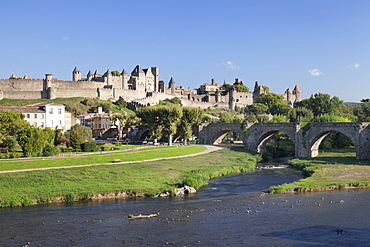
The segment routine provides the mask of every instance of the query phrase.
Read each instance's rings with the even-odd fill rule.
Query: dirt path
[[[202,145],[207,148],[206,150],[198,153],[180,156],[168,157],[152,159],[147,160],[133,161],[118,162],[112,163],[89,164],[85,165],[65,166],[59,167],[50,167],[40,168],[22,169],[14,170],[0,171],[0,173],[8,173],[21,172],[30,171],[41,170],[60,169],[64,169],[82,167],[96,166],[103,165],[112,165],[121,164],[136,163],[152,161],[162,160],[178,158],[182,158],[195,156],[208,153],[219,150],[224,148],[225,147],[210,145]]]

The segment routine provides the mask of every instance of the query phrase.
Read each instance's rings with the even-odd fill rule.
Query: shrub
[[[89,141],[91,142],[85,142],[81,144],[81,150],[84,152],[95,152],[99,150],[99,148],[97,144],[97,142],[93,141]]]
[[[49,145],[44,148],[43,153],[42,155],[45,156],[53,156],[58,154],[59,153],[59,149],[58,148],[54,146]]]
[[[115,146],[121,146],[122,144],[122,143],[117,141],[117,142],[114,143]]]

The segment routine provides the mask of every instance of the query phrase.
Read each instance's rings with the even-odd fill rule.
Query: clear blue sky
[[[240,78],[249,88],[253,88],[255,81],[267,86],[275,93],[282,93],[298,84],[305,99],[316,92],[328,93],[345,101],[359,101],[363,98],[370,98],[370,0],[364,0],[216,0],[194,0],[180,1],[174,0],[108,1],[71,1],[67,0],[59,1],[21,1],[15,0],[2,3],[0,17],[0,79],[9,78],[12,72],[21,77],[26,73],[32,78],[43,78],[45,73],[52,73],[55,78],[71,80],[71,73],[76,64],[85,77],[90,69],[103,73],[108,69],[121,71],[124,67],[130,73],[137,64],[144,68],[152,66],[159,67],[160,78],[167,83],[173,75],[177,85],[194,88],[215,78],[217,83],[233,83],[236,78]]]

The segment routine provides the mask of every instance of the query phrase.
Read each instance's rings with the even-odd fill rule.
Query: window
[[[37,126],[37,122],[34,122],[33,126],[34,125],[36,128]]]
[[[40,125],[41,128],[44,128],[44,122],[41,122]]]
[[[34,114],[34,118],[37,119],[37,114]]]
[[[58,114],[62,114],[62,109],[60,108],[58,108]]]
[[[62,120],[59,120],[59,124],[61,128],[62,125]]]
[[[49,114],[53,114],[53,108],[50,108],[49,110]]]
[[[26,118],[30,118],[30,114],[26,114]]]
[[[41,119],[44,119],[44,114],[41,114]]]

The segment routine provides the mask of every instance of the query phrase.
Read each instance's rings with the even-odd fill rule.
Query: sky
[[[287,89],[298,85],[302,93],[302,98],[307,98],[316,93],[327,93],[347,102],[358,102],[362,99],[370,97],[370,1],[366,0],[185,0],[153,0],[130,1],[123,0],[89,1],[76,0],[50,1],[30,0],[23,1],[13,0],[2,4],[0,12],[0,79],[8,79],[12,73],[21,78],[26,74],[33,78],[44,78],[45,73],[52,73],[54,78],[72,80],[72,71],[77,65],[85,78],[89,70],[104,73],[107,69],[122,71],[124,67],[130,73],[137,64],[143,68],[152,67],[159,67],[159,77],[167,84],[172,76],[178,86],[182,85],[186,88],[197,88],[204,83],[209,83],[213,77],[218,84],[228,83],[232,84],[239,77],[247,87],[253,89],[255,81],[270,88],[271,92],[281,94]]]

